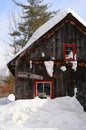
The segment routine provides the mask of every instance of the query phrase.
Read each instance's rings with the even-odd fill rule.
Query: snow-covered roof
[[[9,61],[12,61],[14,59],[24,51],[37,40],[52,28],[62,20],[70,13],[84,26],[86,27],[86,21],[85,21],[77,15],[77,13],[70,9],[66,9],[62,11],[59,11],[57,15],[49,20],[49,21],[44,24],[35,31],[30,39],[24,47]]]

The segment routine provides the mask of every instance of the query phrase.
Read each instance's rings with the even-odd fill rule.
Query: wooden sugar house
[[[16,55],[14,57],[7,65],[13,75],[14,75],[15,79],[15,84],[14,91],[16,99],[31,99],[37,96],[41,98],[45,98],[49,97],[52,99],[57,97],[68,96],[74,96],[76,89],[76,96],[77,98],[84,107],[85,110],[86,106],[86,22],[77,15],[74,11],[70,9],[67,9],[63,11],[59,11],[57,15],[44,24],[34,32],[34,33],[28,42],[22,50]]]

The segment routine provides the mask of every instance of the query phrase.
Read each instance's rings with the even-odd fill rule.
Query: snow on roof
[[[15,58],[24,51],[32,44],[47,32],[57,24],[63,19],[70,13],[82,24],[86,27],[86,21],[85,21],[77,15],[77,13],[70,9],[66,9],[62,11],[59,11],[57,15],[49,20],[49,21],[44,24],[35,31],[30,39],[24,47],[10,60],[16,59]]]
[[[27,41],[26,47],[30,46],[30,45],[42,36],[53,27],[58,23],[64,18],[68,15],[67,14],[71,13],[77,20],[78,18],[78,22],[79,20],[81,24],[82,23],[86,28],[86,22],[77,15],[74,11],[70,9],[67,9],[63,11],[59,11],[57,15],[41,26],[41,27],[36,30],[28,42]]]

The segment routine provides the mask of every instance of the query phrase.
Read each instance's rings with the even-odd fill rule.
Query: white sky
[[[13,0],[0,0],[0,68],[2,68],[4,64],[4,66],[5,66],[7,62],[9,51],[8,47],[9,41],[9,34],[8,36],[9,30],[9,17],[12,11],[15,7],[12,1]],[[77,12],[78,15],[85,20],[86,20],[86,0],[44,0],[45,3],[47,3],[51,4],[50,10],[53,11],[60,10],[58,9],[62,10],[66,8],[70,8],[74,10],[76,12]],[[16,0],[19,1],[25,2],[25,0]],[[17,10],[17,7],[16,8]]]

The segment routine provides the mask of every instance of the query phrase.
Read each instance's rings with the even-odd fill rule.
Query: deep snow
[[[0,99],[0,130],[37,130],[86,130],[86,113],[84,112],[82,107],[76,99],[75,97],[64,97],[53,99],[41,99],[37,97],[35,99],[25,100],[18,100],[14,101],[14,99],[15,99],[13,95],[8,96],[10,97]]]

